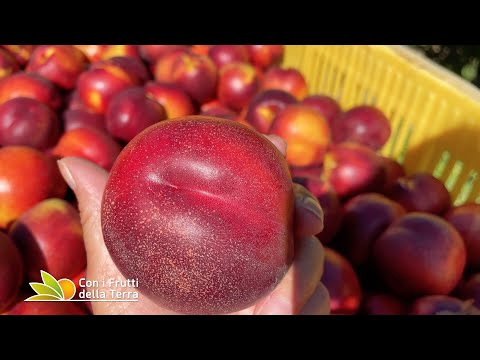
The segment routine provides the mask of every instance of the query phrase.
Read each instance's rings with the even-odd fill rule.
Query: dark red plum
[[[377,238],[395,221],[406,213],[402,206],[379,194],[373,193],[366,193],[355,196],[345,203],[343,210],[343,219],[338,237],[338,243],[336,244],[353,265],[358,267],[366,265],[369,262],[373,246]]]
[[[359,143],[377,150],[381,149],[390,137],[391,131],[390,122],[380,110],[372,106],[359,106],[351,109],[335,118],[332,131],[334,141],[337,143],[349,141]]]
[[[407,211],[412,212],[416,211],[427,212],[438,215],[442,215],[451,207],[451,200],[450,195],[443,183],[432,175],[427,173],[416,173],[398,179],[387,196],[402,205]]]
[[[464,242],[453,226],[443,219],[437,216],[425,213],[413,212],[404,216],[391,225],[375,242],[372,254],[378,273],[394,294],[405,297],[416,297],[428,295],[447,295],[454,289],[461,278],[465,267],[466,259],[466,252]]]

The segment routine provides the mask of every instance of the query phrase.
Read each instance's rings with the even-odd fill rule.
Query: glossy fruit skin
[[[60,131],[59,121],[55,112],[51,110],[48,106],[36,100],[29,98],[14,98],[0,105],[0,145],[4,146],[13,145],[20,145],[29,146],[40,150],[44,150],[54,145],[58,139]]]
[[[394,294],[407,298],[428,295],[447,295],[453,290],[462,277],[466,261],[466,250],[462,239],[454,227],[440,217],[426,213],[414,212],[404,216],[390,226],[375,242],[372,254],[378,273]]]
[[[201,104],[214,99],[216,94],[218,78],[216,66],[210,58],[206,56],[191,54],[183,54],[176,59],[172,67],[171,79],[176,84],[190,96],[196,103]],[[170,53],[169,56],[174,53]]]
[[[287,142],[287,153],[286,157],[287,161],[291,166],[306,167],[321,164],[331,139],[330,129],[326,120],[320,113],[304,105],[298,104],[293,104],[285,107],[282,111],[278,113],[273,122],[270,133],[281,137]]]
[[[78,211],[66,201],[56,198],[50,198],[39,203],[21,215],[12,225],[9,231],[10,236],[20,251],[25,264],[26,275],[29,281],[42,282],[40,270],[46,271],[59,280],[63,278],[71,278],[86,267],[86,255],[83,240],[83,232]]]
[[[102,226],[105,243],[114,261],[125,277],[139,279],[140,290],[160,305],[182,313],[228,313],[247,308],[274,289],[288,269],[293,257],[293,196],[292,183],[287,165],[282,155],[271,142],[246,126],[229,120],[193,116],[182,119],[161,122],[144,131],[126,146],[111,171],[102,200]]]
[[[365,105],[352,108],[346,112],[337,116],[333,122],[332,131],[334,141],[337,143],[349,141],[358,143],[369,147],[375,150],[379,150],[389,139],[391,132],[390,122],[381,110],[374,107]]]
[[[260,88],[263,90],[276,89],[285,91],[293,95],[296,99],[300,101],[304,99],[308,92],[308,88],[306,80],[299,70],[292,68],[285,69],[278,67],[272,67],[263,76]]]
[[[360,144],[349,142],[332,145],[325,155],[323,165],[324,171],[323,176],[324,180],[330,184],[341,198],[345,199],[366,192],[374,192],[382,188],[385,180],[385,171],[382,160],[374,151],[367,147]]]
[[[358,277],[352,266],[345,257],[333,249],[325,247],[325,257],[324,270],[321,281],[329,291],[330,297],[331,314],[348,315],[356,314],[361,304],[362,292]]]
[[[158,102],[147,97],[143,88],[139,87],[132,87],[117,94],[113,97],[107,109],[105,120],[106,127],[108,131],[112,136],[125,142],[129,141],[146,128],[156,123],[166,119],[166,113],[164,107]]]
[[[210,47],[208,51],[208,55],[219,69],[226,65],[233,63],[244,63],[248,62],[248,52],[246,47],[242,45],[215,45]]]
[[[290,94],[281,90],[265,90],[257,93],[251,100],[247,108],[245,118],[252,126],[260,132],[265,134],[269,132],[275,118],[277,114],[283,110],[288,105],[296,103],[296,99]]]
[[[303,99],[302,104],[306,105],[320,112],[327,120],[332,129],[333,123],[335,118],[341,114],[342,110],[340,106],[337,101],[330,97],[325,95],[312,95]]]
[[[389,192],[388,197],[402,205],[407,211],[412,212],[416,211],[423,212],[427,212],[438,215],[444,214],[451,207],[451,199],[448,191],[442,182],[429,173],[416,173],[398,179]]]
[[[122,148],[119,143],[114,140],[110,135],[103,131],[90,127],[79,127],[64,133],[60,138],[57,144],[52,150],[52,155],[56,156],[60,158],[70,156],[80,157],[93,162],[107,170],[110,170]]]
[[[77,84],[77,89],[80,100],[86,107],[90,111],[101,114],[105,113],[112,98],[120,92],[131,87],[138,85],[138,78],[129,73],[119,66],[102,62],[102,65],[98,67],[93,67],[87,71],[83,72],[79,77]]]
[[[178,86],[174,84],[161,83],[150,81],[144,85],[145,92],[148,97],[156,101],[164,107],[168,119],[169,119],[193,115],[197,112],[195,105],[189,95]]]
[[[445,215],[445,219],[451,223],[454,226],[461,236],[465,243],[467,251],[467,265],[471,271],[480,271],[480,204],[464,204],[464,205],[453,208]]]
[[[394,222],[407,213],[402,206],[379,194],[375,193],[364,193],[356,196],[347,201],[343,208],[343,219],[340,231],[338,235],[338,241],[337,246],[342,249],[342,252],[353,265],[357,267],[367,265],[370,259],[372,248],[377,238]]]
[[[58,197],[62,198],[66,192],[67,186],[63,179],[53,158],[33,148],[22,146],[7,146],[0,149],[0,182],[2,185],[0,188],[0,228],[6,228],[24,212],[39,202],[51,197]]]
[[[147,68],[143,62],[139,58],[122,56],[117,56],[101,61],[92,64],[91,69],[100,68],[108,68],[108,66],[112,66],[120,68],[132,78],[135,79],[135,83],[142,84],[149,80],[151,77]]]
[[[281,61],[283,57],[285,49],[283,45],[248,45],[247,50],[249,55],[250,61],[253,65],[262,69],[266,69],[273,65],[278,65]]]
[[[86,68],[88,64],[88,60],[84,54],[80,50],[73,46],[69,45],[42,45],[35,48],[26,67],[26,71],[35,73],[49,80],[56,85],[64,89],[71,89],[75,87],[78,77]]]
[[[173,75],[173,68],[177,60],[183,56],[189,54],[188,49],[176,49],[161,56],[153,63],[152,67],[152,71],[154,78],[157,82],[172,83],[174,82]]]
[[[46,104],[53,110],[58,110],[62,104],[62,99],[56,87],[48,80],[36,74],[22,72],[18,72],[0,80],[0,105],[11,99],[22,97],[34,99]]]
[[[115,57],[122,57],[129,58],[140,59],[140,55],[139,50],[137,45],[108,45],[103,52],[101,58],[104,60],[108,60]]]
[[[1,313],[15,300],[20,288],[23,278],[23,264],[20,253],[10,238],[2,232],[0,232],[0,312]]]
[[[217,93],[220,101],[226,106],[235,111],[239,111],[246,107],[258,89],[259,83],[255,70],[250,64],[242,63],[233,63],[224,66],[220,71]]]

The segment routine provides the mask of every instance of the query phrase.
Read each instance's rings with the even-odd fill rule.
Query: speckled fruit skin
[[[182,313],[212,314],[233,312],[249,307],[273,290],[286,272],[293,258],[293,229],[292,224],[294,200],[291,179],[286,161],[273,144],[253,130],[237,122],[209,117],[191,116],[183,119],[162,122],[146,129],[125,147],[111,171],[103,197],[101,219],[105,243],[115,263],[126,278],[138,278],[140,290],[160,305]]]

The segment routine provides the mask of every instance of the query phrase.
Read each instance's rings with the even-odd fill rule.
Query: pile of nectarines
[[[84,158],[111,172],[102,206],[102,230],[110,255],[124,275],[139,278],[141,292],[172,310],[191,313],[222,313],[243,309],[273,289],[288,269],[293,256],[292,223],[293,200],[292,181],[302,184],[319,200],[324,212],[324,230],[316,236],[326,247],[323,281],[330,293],[333,314],[408,314],[475,313],[480,305],[480,204],[452,205],[450,195],[443,183],[428,173],[406,174],[401,164],[379,154],[391,135],[390,121],[380,109],[364,103],[346,110],[331,96],[309,93],[308,81],[298,69],[282,67],[283,45],[1,45],[0,50],[0,314],[89,314],[89,307],[77,302],[23,302],[33,294],[27,283],[40,281],[40,269],[48,272],[57,279],[68,278],[77,283],[87,268],[81,223],[76,200],[59,173],[55,160],[69,155]],[[260,133],[281,136],[287,144],[286,159]]]

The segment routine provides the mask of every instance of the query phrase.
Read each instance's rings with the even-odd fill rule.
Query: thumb
[[[101,228],[101,204],[103,193],[108,177],[108,172],[95,164],[87,160],[74,157],[66,157],[58,161],[58,166],[63,177],[67,183],[74,192],[77,198],[84,235],[84,239],[87,255],[88,257],[95,253],[99,247],[103,247],[103,240]]]

